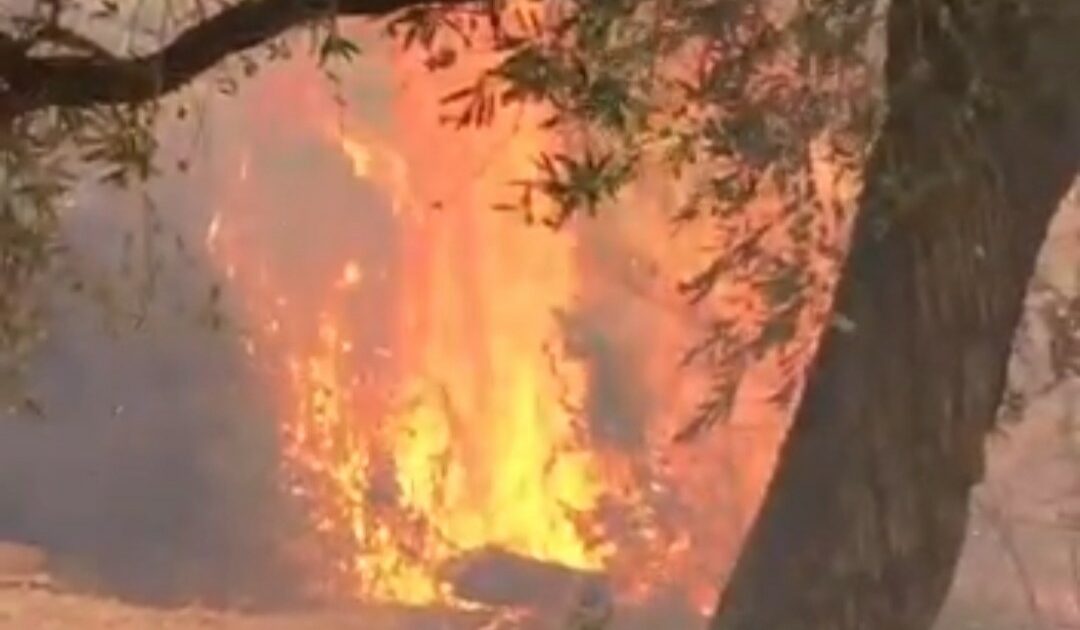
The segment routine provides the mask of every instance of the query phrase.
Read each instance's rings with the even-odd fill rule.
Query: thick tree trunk
[[[1076,174],[1080,153],[1080,4],[1075,0],[893,0],[888,17],[887,98],[889,113],[867,174],[867,185],[836,297],[835,312],[855,325],[830,328],[824,336],[771,487],[711,623],[713,630],[924,630],[933,624],[950,584],[966,528],[969,492],[982,474],[984,438],[993,425],[1026,288],[1049,221]],[[994,92],[994,105],[978,109],[960,125],[974,74]],[[939,26],[944,5],[952,6],[951,22],[962,37]],[[978,15],[964,15],[961,6],[977,6]]]

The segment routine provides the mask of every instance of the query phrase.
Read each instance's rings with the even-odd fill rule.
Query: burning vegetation
[[[446,108],[439,99],[491,63],[488,58],[459,58],[449,71],[431,73],[412,52],[391,52],[384,61],[394,70],[389,122],[384,126],[333,101],[313,68],[295,64],[263,79],[243,113],[265,128],[279,128],[287,116],[291,130],[255,146],[236,147],[223,159],[222,202],[205,235],[214,259],[239,296],[248,351],[263,370],[280,409],[284,483],[309,515],[311,537],[302,553],[316,571],[321,595],[420,606],[539,608],[583,597],[641,606],[662,602],[706,614],[757,504],[783,430],[785,403],[774,391],[792,362],[806,359],[810,344],[754,365],[740,391],[738,420],[700,437],[691,449],[676,442],[708,383],[678,360],[720,312],[750,328],[769,316],[759,294],[733,284],[710,298],[688,304],[675,281],[708,261],[719,237],[707,229],[670,233],[670,217],[689,193],[684,186],[648,177],[631,192],[632,216],[616,214],[551,230],[533,223],[559,210],[532,199],[529,216],[495,211],[541,168],[535,160],[567,140],[543,127],[543,109],[523,107],[464,134],[439,121]],[[314,229],[297,204],[331,206],[329,174],[304,170],[305,192],[275,191],[267,156],[297,154],[291,143],[332,157],[325,171],[350,180],[343,190],[371,189],[377,202],[334,199],[328,226]],[[764,196],[750,215],[753,225],[769,225],[783,209]],[[824,300],[797,322],[798,338],[812,339]],[[265,106],[286,92],[289,106]],[[773,234],[773,249],[791,246]]]
[[[205,243],[228,289],[212,291],[213,300],[235,300],[243,346],[279,416],[282,486],[306,514],[307,536],[289,548],[312,572],[312,590],[319,596],[422,607],[544,609],[587,601],[594,609],[671,603],[700,615],[711,607],[762,493],[804,365],[824,320],[836,253],[856,184],[825,137],[848,122],[821,116],[772,117],[809,98],[821,108],[848,95],[841,79],[810,85],[795,67],[795,37],[768,3],[749,3],[720,21],[710,5],[681,14],[662,2],[631,3],[594,13],[587,3],[554,3],[555,29],[532,3],[494,3],[480,7],[415,7],[400,14],[393,42],[421,41],[420,50],[369,51],[356,63],[382,68],[377,85],[355,86],[327,60],[358,52],[333,14],[313,25],[321,68],[288,60],[283,41],[267,41],[274,66],[232,105],[239,141],[219,148]],[[736,51],[752,58],[739,89],[720,84]],[[634,212],[596,213],[614,199]],[[245,53],[236,56],[246,75],[258,65]],[[714,21],[731,27],[683,37]],[[455,48],[438,43],[447,36],[468,42]],[[664,163],[648,164],[639,142]],[[669,177],[698,169],[706,176]],[[637,43],[656,57],[643,61]]]

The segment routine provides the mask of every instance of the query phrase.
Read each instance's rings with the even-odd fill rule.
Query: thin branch
[[[35,34],[35,44],[42,43],[48,43],[80,52],[105,60],[117,61],[116,56],[104,46],[87,36],[56,24],[48,24]]]
[[[343,16],[383,17],[403,9],[427,5],[447,5],[468,4],[474,0],[342,0],[332,3],[315,0],[249,0],[227,8],[183,32],[157,52],[125,59],[107,59],[68,55],[33,57],[9,48],[0,48],[0,77],[6,85],[6,91],[0,92],[0,120],[50,106],[83,107],[105,104],[139,103],[154,99],[178,89],[228,56],[267,42],[294,27],[330,13]]]

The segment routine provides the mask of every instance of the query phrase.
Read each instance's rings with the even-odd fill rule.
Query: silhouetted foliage
[[[536,176],[514,183],[520,194],[498,208],[519,211],[526,220],[557,228],[578,215],[618,208],[621,193],[645,172],[661,170],[675,176],[691,194],[671,215],[673,227],[711,230],[719,246],[713,261],[680,285],[688,300],[704,301],[718,282],[749,292],[731,315],[724,311],[685,359],[707,366],[715,376],[713,389],[681,437],[689,437],[727,415],[746,367],[771,354],[789,375],[776,391],[780,403],[790,400],[807,341],[796,338],[802,319],[824,315],[807,307],[810,296],[823,294],[829,280],[811,260],[836,254],[822,229],[837,221],[838,208],[823,208],[813,168],[824,159],[840,170],[858,170],[865,158],[876,117],[866,40],[881,12],[874,2],[723,0],[601,0],[446,2],[351,0],[327,3],[278,0],[218,4],[169,2],[150,20],[140,3],[90,5],[72,0],[32,0],[24,11],[5,16],[0,49],[0,119],[9,125],[5,150],[22,159],[20,177],[51,193],[35,210],[35,239],[56,241],[56,204],[87,169],[106,182],[124,186],[143,183],[159,169],[154,126],[166,112],[184,117],[191,95],[160,99],[207,73],[217,90],[228,95],[263,65],[288,56],[307,39],[315,61],[336,81],[342,64],[363,51],[343,33],[341,15],[386,16],[385,33],[405,49],[418,48],[433,73],[451,66],[468,50],[497,51],[496,62],[443,100],[447,123],[462,128],[485,125],[507,108],[540,107],[551,115],[546,125],[562,147],[536,156]],[[774,196],[783,210],[772,214],[741,211],[762,193]],[[30,266],[29,250],[20,259],[19,283],[41,272],[44,259]],[[29,305],[22,290],[6,292],[13,304]],[[5,337],[5,348],[14,351],[13,337]],[[748,322],[746,308],[758,314]]]

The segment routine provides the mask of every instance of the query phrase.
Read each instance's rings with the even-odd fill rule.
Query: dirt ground
[[[0,630],[329,630],[465,630],[488,626],[494,629],[498,623],[479,614],[423,612],[386,607],[367,607],[268,615],[245,615],[194,608],[164,610],[139,607],[105,597],[76,592],[55,581],[46,573],[47,557],[35,548],[0,541]]]
[[[270,616],[249,616],[196,609],[159,610],[140,608],[109,599],[62,592],[42,586],[17,586],[9,584],[0,587],[0,630],[354,630],[462,630],[479,628],[492,621],[476,616],[461,615],[455,619],[442,615],[437,618],[419,613],[377,608],[285,614]]]

